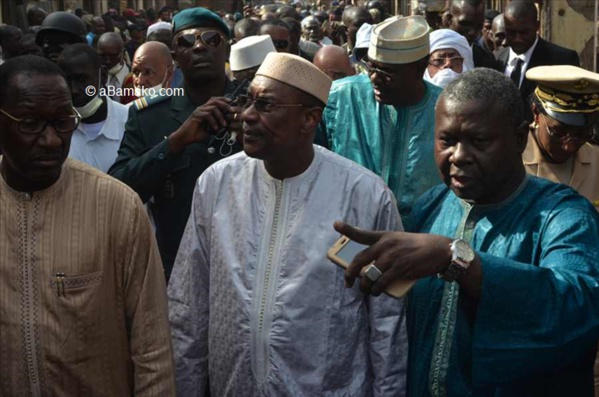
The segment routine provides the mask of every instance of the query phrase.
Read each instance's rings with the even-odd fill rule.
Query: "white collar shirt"
[[[122,60],[123,66],[119,72],[114,75],[108,75],[107,86],[111,86],[117,89],[121,89],[123,85],[124,81],[130,72],[129,68],[126,63]],[[117,102],[120,102],[120,95],[113,95],[109,97]]]
[[[107,98],[107,117],[97,136],[93,137],[89,137],[85,131],[85,125],[80,125],[74,132],[72,136],[69,157],[86,163],[104,172],[108,170],[116,160],[121,141],[124,134],[125,124],[128,117],[128,107]]]
[[[539,38],[537,34],[535,41],[531,47],[523,54],[517,55],[510,47],[509,52],[509,56],[505,71],[504,72],[505,76],[510,77],[516,66],[519,58],[523,61],[519,84],[518,83],[518,87],[520,87],[530,62],[533,53],[538,43]]]

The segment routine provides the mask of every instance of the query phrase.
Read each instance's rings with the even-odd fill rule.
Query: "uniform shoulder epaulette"
[[[164,95],[156,95],[152,96],[145,96],[137,99],[133,102],[133,106],[135,106],[136,110],[139,111],[144,109],[150,107],[155,104],[171,98],[170,96]]]

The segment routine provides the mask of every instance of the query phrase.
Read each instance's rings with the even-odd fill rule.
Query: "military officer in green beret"
[[[197,7],[181,11],[173,20],[173,56],[183,74],[184,96],[160,96],[139,98],[130,108],[123,139],[116,161],[108,173],[133,188],[150,207],[156,229],[156,236],[168,280],[190,210],[195,183],[200,174],[213,163],[241,149],[235,142],[235,134],[228,134],[239,127],[238,109],[225,95],[233,92],[236,87],[225,75],[225,62],[228,56],[229,29],[219,16],[205,8]]]

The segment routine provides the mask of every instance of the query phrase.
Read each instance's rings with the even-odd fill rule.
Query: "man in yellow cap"
[[[414,201],[429,188],[440,182],[433,156],[434,134],[434,110],[441,88],[423,80],[429,56],[429,26],[422,16],[392,18],[375,26],[372,31],[367,59],[363,64],[368,73],[350,77],[334,82],[331,91],[317,143],[327,142],[331,150],[364,166],[383,178],[397,198],[400,214],[404,223],[408,221]]]
[[[336,219],[344,219],[364,227],[386,230],[402,230],[393,194],[376,175],[354,163],[313,144],[313,138],[329,93],[332,80],[310,62],[291,54],[269,53],[259,69],[243,102],[243,152],[218,162],[204,172],[197,182],[190,216],[177,257],[168,290],[170,315],[177,373],[177,389],[180,396],[204,396],[208,385],[212,396],[405,396],[407,352],[403,302],[386,296],[377,300],[366,298],[357,288],[345,289],[342,269],[327,260],[324,255],[340,236],[329,225]]]
[[[535,121],[531,124],[527,147],[523,155],[523,160],[528,173],[570,186],[592,202],[596,209],[599,210],[599,148],[588,143],[591,139],[599,121],[599,75],[575,66],[562,65],[558,66],[542,66],[530,69],[526,74],[527,79],[538,84],[533,96],[531,105]]]

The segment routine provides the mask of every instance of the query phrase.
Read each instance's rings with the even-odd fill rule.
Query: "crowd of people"
[[[274,4],[227,13],[203,8],[109,11],[102,16],[29,8],[27,33],[12,25],[0,25],[0,396],[337,396],[492,397],[599,396],[599,125],[599,74],[580,68],[578,53],[540,38],[538,10],[533,1],[511,0],[502,13],[486,9],[484,0],[451,0],[446,11],[436,16],[419,9],[410,16],[389,15],[385,2],[373,0],[363,6],[334,1],[328,7]],[[327,260],[327,252],[342,235],[362,245],[343,268]],[[402,299],[384,293],[400,281],[412,287]]]

